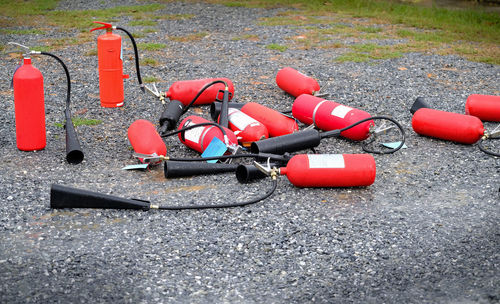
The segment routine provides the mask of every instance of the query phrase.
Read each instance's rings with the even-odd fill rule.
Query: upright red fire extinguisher
[[[121,107],[124,103],[124,88],[123,79],[129,78],[129,74],[123,74],[123,55],[122,40],[120,35],[113,33],[113,30],[120,30],[125,32],[131,40],[134,48],[136,69],[138,80],[142,91],[145,92],[140,73],[138,52],[134,37],[124,28],[113,26],[109,23],[94,21],[96,23],[104,25],[104,26],[89,30],[92,31],[104,29],[107,31],[97,38],[98,58],[99,82],[101,107]]]
[[[20,55],[24,64],[17,68],[13,76],[12,83],[14,91],[15,114],[16,128],[16,141],[18,149],[25,151],[31,151],[44,149],[46,145],[46,130],[44,104],[44,90],[43,77],[40,71],[31,64],[31,59],[29,55],[42,55],[51,57],[57,60],[62,66],[66,74],[67,88],[66,108],[64,112],[65,116],[66,144],[66,160],[72,164],[77,164],[83,161],[84,155],[73,124],[70,109],[70,100],[71,84],[69,72],[63,61],[55,55],[47,52],[32,51],[27,47],[14,42],[9,42],[8,45],[27,50],[27,52]],[[17,50],[8,52],[20,52]]]

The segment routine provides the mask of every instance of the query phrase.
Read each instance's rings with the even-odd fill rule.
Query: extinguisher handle
[[[105,29],[110,28],[112,28],[112,24],[103,22],[95,21],[92,22],[95,23],[96,23],[104,25],[105,26],[95,28],[90,30],[90,32],[97,30]]]

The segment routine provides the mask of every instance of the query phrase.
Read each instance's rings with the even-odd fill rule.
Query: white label
[[[184,136],[185,140],[188,140],[195,143],[199,144],[199,142],[201,138],[201,136],[205,128],[204,126],[202,126],[188,130],[184,132]],[[184,125],[184,127],[193,126],[191,125],[196,125],[194,122],[190,121]]]
[[[348,112],[352,110],[352,108],[343,105],[339,105],[333,109],[331,113],[332,116],[336,116],[343,119],[346,115]]]
[[[309,168],[345,168],[345,164],[343,155],[341,154],[309,154],[307,155],[309,162]]]
[[[237,128],[242,131],[248,126],[252,124],[258,123],[256,120],[237,109],[232,108],[228,108],[228,120]]]

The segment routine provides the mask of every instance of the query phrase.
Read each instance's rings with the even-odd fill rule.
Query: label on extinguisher
[[[307,155],[309,162],[309,168],[345,168],[345,164],[343,155],[341,154],[309,154]]]
[[[199,143],[203,132],[205,129],[204,125],[199,127],[188,130],[184,132],[184,136],[185,140],[188,140],[195,143]],[[196,124],[191,121],[189,121],[183,126],[186,127],[191,126]]]
[[[120,60],[123,61],[123,47],[121,43],[120,44]]]
[[[353,109],[347,106],[341,105],[339,105],[333,109],[331,113],[332,116],[336,116],[343,119],[346,115],[348,112],[352,110]]]
[[[233,108],[229,108],[228,111],[228,120],[237,128],[242,131],[248,126],[254,123],[258,123],[257,121],[239,110]]]

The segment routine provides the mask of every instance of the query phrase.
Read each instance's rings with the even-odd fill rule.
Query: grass
[[[159,64],[160,63],[156,60],[152,58],[143,58],[140,60],[141,64],[141,65],[158,66]]]
[[[33,29],[0,29],[0,34],[20,35],[33,35],[31,34],[38,35],[42,35],[46,34],[46,32],[41,30]]]
[[[157,23],[156,21],[148,20],[133,20],[128,23],[129,26],[153,26],[157,25]]]
[[[139,50],[153,51],[157,51],[165,48],[166,46],[165,44],[161,43],[138,43],[137,46]]]
[[[160,80],[156,77],[152,76],[145,76],[147,77],[143,77],[142,79],[144,83],[152,83],[157,82]]]
[[[277,44],[270,44],[266,46],[266,48],[272,50],[276,50],[282,52],[288,49],[288,46]]]
[[[250,34],[244,34],[246,35],[236,36],[230,39],[234,41],[244,40],[257,41],[259,40],[259,36],[258,35]]]
[[[75,127],[82,126],[91,126],[98,125],[102,123],[102,120],[92,119],[86,119],[76,116],[77,117],[72,117],[72,121]],[[63,128],[65,123],[54,123],[54,125],[58,127]]]

